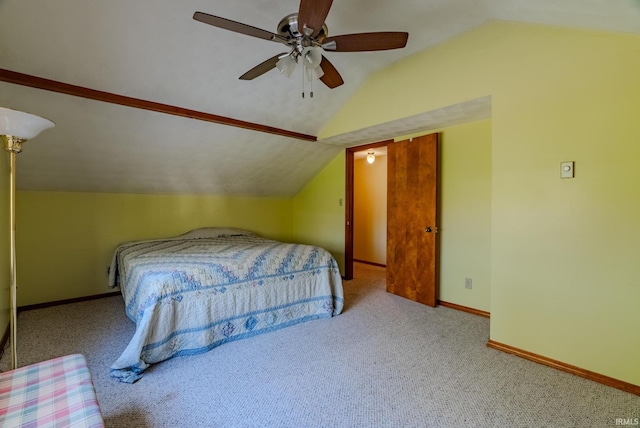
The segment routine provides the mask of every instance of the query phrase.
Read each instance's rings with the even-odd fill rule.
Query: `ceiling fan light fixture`
[[[314,69],[318,67],[322,61],[322,57],[321,48],[313,47],[314,46],[309,46],[304,48],[301,55],[303,62],[304,67],[308,69]]]
[[[297,64],[294,58],[289,54],[284,56],[277,61],[276,66],[282,75],[283,73],[286,77],[290,77],[294,70]]]

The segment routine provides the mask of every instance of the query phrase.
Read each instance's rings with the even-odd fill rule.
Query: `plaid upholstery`
[[[75,354],[38,363],[0,374],[0,427],[103,427],[104,425],[87,365],[83,355]]]

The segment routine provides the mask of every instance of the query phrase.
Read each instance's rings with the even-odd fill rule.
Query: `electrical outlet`
[[[468,289],[472,289],[472,279],[470,278],[465,278],[465,288]]]

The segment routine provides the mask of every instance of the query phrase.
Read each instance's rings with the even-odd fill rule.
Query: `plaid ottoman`
[[[79,354],[74,354],[19,368],[8,372],[0,373],[0,427],[100,427],[104,426],[90,374],[84,356]]]

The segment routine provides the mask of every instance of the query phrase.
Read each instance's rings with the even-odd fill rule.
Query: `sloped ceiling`
[[[633,0],[410,0],[398,2],[375,0],[335,0],[326,22],[330,35],[375,31],[408,31],[410,35],[406,49],[366,53],[327,53],[346,83],[332,91],[318,82],[313,86],[314,98],[302,97],[302,76],[296,72],[289,80],[274,70],[252,81],[240,81],[238,77],[262,61],[284,51],[282,45],[215,28],[192,20],[194,11],[203,11],[274,32],[281,18],[298,10],[297,0],[220,1],[118,0],[0,0],[0,68],[116,94],[223,116],[315,136],[371,72],[488,21],[497,19],[640,33],[640,2]],[[294,196],[320,169],[344,147],[390,138],[384,131],[390,129],[400,134],[490,115],[490,99],[473,100],[469,105],[448,107],[394,123],[313,142],[106,103],[0,81],[0,106],[31,112],[54,121],[57,125],[26,144],[18,160],[18,189],[69,191],[148,193],[218,193],[281,196]]]

